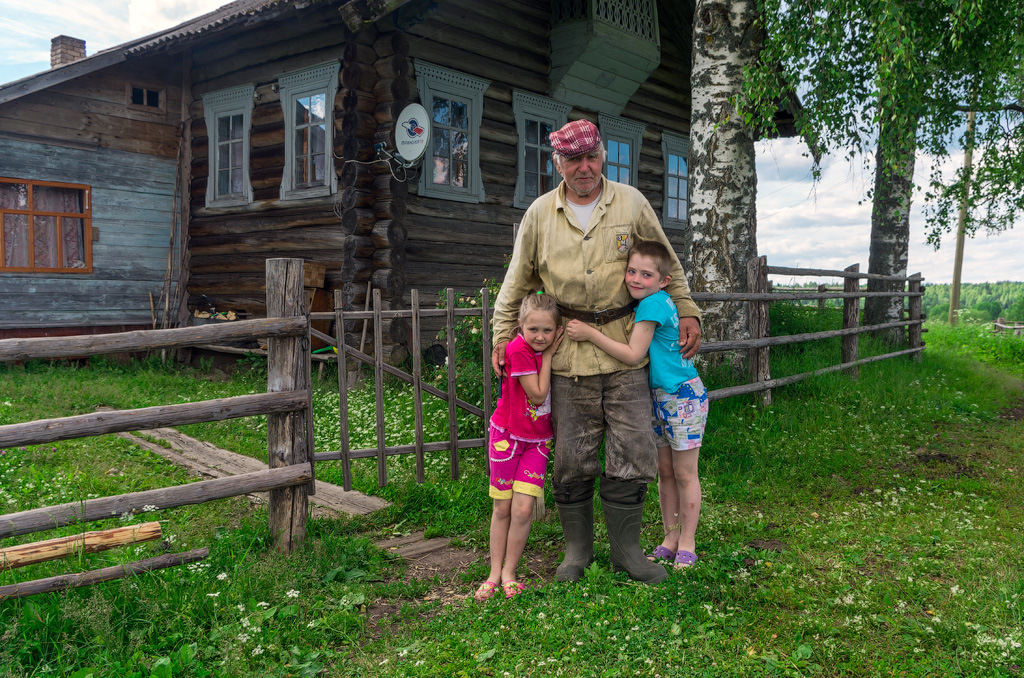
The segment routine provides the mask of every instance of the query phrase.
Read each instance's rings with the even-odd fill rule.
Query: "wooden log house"
[[[681,246],[686,223],[692,0],[409,0],[369,1],[239,0],[180,26],[0,88],[0,157],[22,158],[0,170],[0,177],[89,185],[93,194],[91,271],[28,271],[0,265],[0,327],[16,315],[18,327],[86,327],[97,324],[145,325],[151,316],[146,292],[162,290],[156,313],[184,323],[198,307],[254,318],[265,314],[264,261],[274,257],[299,257],[325,266],[324,293],[340,290],[349,308],[362,310],[369,289],[379,289],[390,308],[403,308],[413,287],[427,296],[449,286],[475,292],[490,278],[501,278],[513,243],[513,228],[534,197],[558,185],[546,134],[571,119],[588,118],[599,125],[608,151],[607,176],[640,187],[660,215],[670,239]],[[399,114],[409,103],[421,103],[428,112],[431,140],[421,164],[409,169],[386,159],[407,129],[396,128]],[[384,329],[388,360],[404,358],[410,329],[399,319]],[[158,111],[131,105],[131,91],[157,92]]]

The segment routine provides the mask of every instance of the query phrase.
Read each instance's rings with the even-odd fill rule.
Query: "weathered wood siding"
[[[87,184],[91,186],[93,241],[93,272],[89,274],[52,274],[0,273],[0,329],[151,325],[150,292],[159,301],[168,264],[176,160],[103,147],[92,150],[0,138],[0,174],[14,178]],[[177,260],[176,247],[171,259]]]
[[[0,106],[0,130],[6,135],[28,141],[66,143],[81,147],[96,147],[175,159],[179,150],[179,126],[181,118],[181,72],[178,60],[148,60],[119,64],[30,94]],[[163,105],[160,110],[129,106],[126,88],[130,83],[163,92]]]

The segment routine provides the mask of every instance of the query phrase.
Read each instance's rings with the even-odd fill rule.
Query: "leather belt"
[[[598,311],[584,311],[578,310],[558,304],[559,310],[564,317],[576,319],[599,326],[623,317],[632,312],[637,306],[639,302],[635,299],[623,307]]]

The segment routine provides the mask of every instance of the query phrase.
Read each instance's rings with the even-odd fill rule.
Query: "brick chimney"
[[[64,35],[55,36],[51,41],[51,68],[69,64],[82,59],[86,58],[85,44],[84,40]]]

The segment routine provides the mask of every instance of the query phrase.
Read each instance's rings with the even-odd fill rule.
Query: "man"
[[[556,168],[564,179],[557,188],[534,201],[521,222],[510,265],[495,305],[493,364],[497,372],[504,363],[504,348],[514,333],[516,309],[523,295],[542,288],[557,299],[564,316],[597,325],[603,333],[617,341],[628,343],[633,305],[623,282],[628,251],[635,240],[657,240],[672,249],[649,202],[634,187],[605,180],[601,173],[606,154],[596,125],[586,120],[572,121],[550,136]],[[645,583],[659,583],[668,577],[664,567],[648,561],[639,545],[642,511],[648,485],[656,476],[656,449],[651,426],[651,404],[646,359],[634,367],[618,361],[588,342],[578,343],[565,339],[553,359],[551,393],[556,445],[551,485],[566,541],[566,555],[556,574],[558,581],[578,581],[593,558],[593,496],[595,479],[600,476],[600,492],[607,526],[613,569]],[[680,315],[680,346],[685,358],[695,356],[700,344],[700,314],[690,295],[681,265],[673,251],[672,280],[666,289],[676,304]],[[605,471],[601,473],[598,449],[605,440]]]

